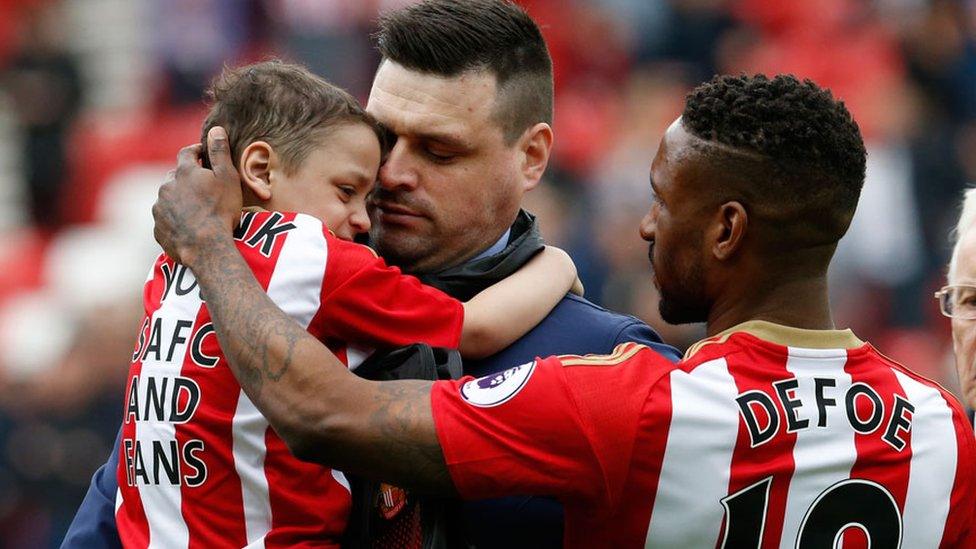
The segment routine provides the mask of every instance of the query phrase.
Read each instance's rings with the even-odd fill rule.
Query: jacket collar
[[[484,289],[514,273],[544,248],[545,244],[541,236],[536,218],[524,210],[520,210],[510,230],[510,235],[507,245],[498,253],[472,260],[460,265],[432,273],[412,273],[426,284],[433,286],[462,301],[466,301]]]

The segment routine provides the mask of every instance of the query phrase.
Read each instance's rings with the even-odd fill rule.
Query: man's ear
[[[247,146],[241,154],[240,169],[243,182],[260,201],[269,201],[272,195],[271,172],[272,168],[276,162],[276,156],[274,151],[268,143],[263,141],[255,141]]]
[[[541,122],[536,124],[525,132],[519,140],[519,148],[521,152],[522,165],[520,166],[524,179],[526,192],[536,187],[541,179],[547,167],[553,143],[553,131],[549,124]]]
[[[720,205],[710,231],[712,253],[717,260],[724,261],[730,259],[740,251],[743,245],[748,224],[748,215],[743,203],[736,201],[731,201]]]

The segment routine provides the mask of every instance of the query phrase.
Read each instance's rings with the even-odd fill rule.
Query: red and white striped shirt
[[[226,363],[192,272],[162,254],[154,265],[144,289],[145,316],[130,366],[118,474],[120,488],[116,522],[125,547],[200,548],[231,547],[336,547],[344,529],[350,505],[349,486],[341,472],[297,460],[242,391]],[[374,348],[386,348],[421,341],[437,346],[457,347],[464,313],[461,303],[386,266],[369,248],[337,239],[316,219],[305,215],[263,212],[244,214],[236,236],[238,248],[271,299],[353,368]]]
[[[676,366],[639,344],[622,344],[609,356],[569,356],[541,359],[492,377],[437,383],[431,398],[439,440],[456,487],[467,500],[511,494],[553,495],[564,503],[566,516],[565,547],[761,548],[831,548],[842,535],[845,547],[883,547],[927,548],[976,546],[971,525],[976,509],[976,442],[958,400],[938,385],[889,360],[847,331],[808,331],[752,321],[696,345]]]

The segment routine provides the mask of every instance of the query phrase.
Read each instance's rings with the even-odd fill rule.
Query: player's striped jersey
[[[566,547],[747,548],[804,548],[859,547],[912,549],[974,547],[971,524],[976,510],[976,442],[958,400],[936,384],[887,359],[848,331],[807,331],[753,321],[695,345],[683,361],[674,366],[643,345],[621,344],[611,356],[550,357],[490,377],[437,383],[431,398],[437,431],[455,485],[463,497],[473,499],[516,493],[553,495],[564,502],[566,513]]]
[[[144,289],[145,316],[132,359],[126,393],[118,475],[117,527],[124,546],[140,548],[295,547],[336,547],[346,524],[350,503],[349,486],[341,472],[297,460],[240,388],[223,357],[204,300],[192,273],[163,254],[156,262]],[[371,350],[422,341],[438,346],[457,347],[464,312],[459,302],[386,266],[367,247],[339,240],[311,216],[273,212],[246,213],[235,236],[239,249],[261,286],[281,309],[327,345],[345,362],[354,367]]]

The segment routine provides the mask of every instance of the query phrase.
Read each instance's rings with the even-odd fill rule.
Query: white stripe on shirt
[[[911,466],[903,515],[904,532],[902,546],[906,548],[927,547],[926,542],[941,539],[947,518],[956,471],[958,451],[951,409],[940,392],[915,380],[895,369],[895,374],[909,401],[915,408],[912,418],[910,447],[912,452]]]
[[[725,513],[720,501],[728,494],[730,467],[739,427],[739,416],[735,401],[737,386],[723,357],[697,366],[690,373],[678,370],[670,373],[672,413],[667,442],[645,547],[714,547]],[[697,525],[690,537],[688,524]],[[701,501],[711,501],[714,505],[702,505]]]

